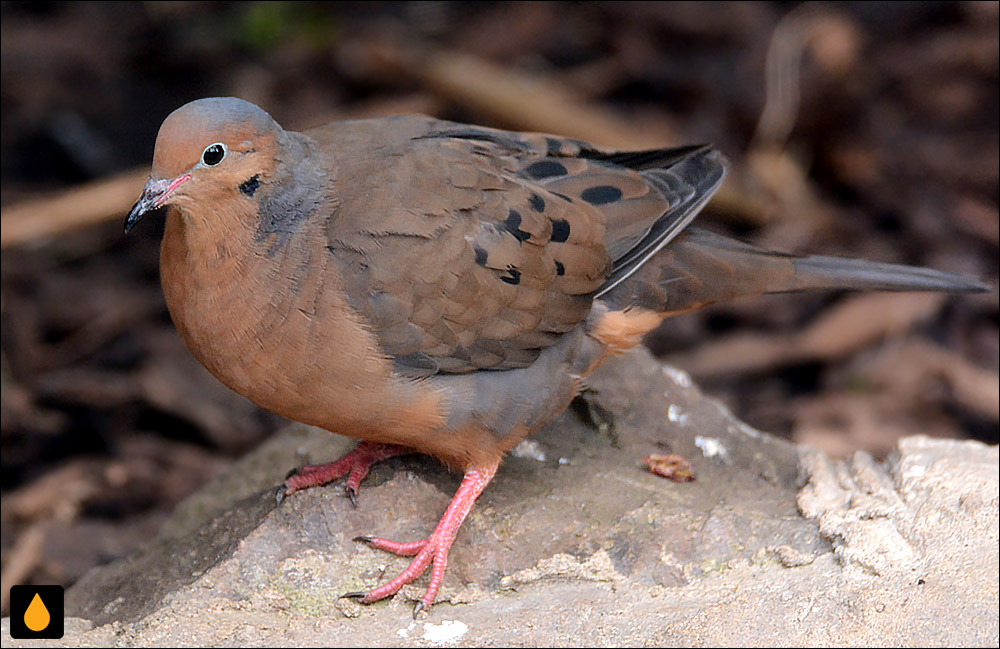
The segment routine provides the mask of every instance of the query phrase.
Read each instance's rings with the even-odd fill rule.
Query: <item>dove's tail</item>
[[[600,298],[612,309],[642,308],[665,316],[688,311],[716,302],[752,295],[813,290],[857,290],[979,292],[990,290],[989,286],[974,279],[931,269],[845,258],[822,256],[796,256],[762,250],[741,242],[696,228],[688,228],[626,280]]]

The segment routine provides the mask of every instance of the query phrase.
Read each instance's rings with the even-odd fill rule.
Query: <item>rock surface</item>
[[[884,465],[859,452],[848,464],[770,437],[743,424],[693,386],[687,376],[638,351],[610,362],[595,376],[584,407],[567,412],[509,456],[455,540],[441,596],[430,613],[414,623],[410,609],[423,587],[410,587],[390,601],[363,607],[338,595],[374,586],[403,569],[407,562],[351,541],[362,533],[409,541],[427,535],[461,480],[424,457],[397,458],[378,465],[364,483],[356,510],[337,485],[297,493],[276,509],[273,490],[291,466],[336,458],[350,447],[350,441],[298,425],[277,436],[184,504],[155,542],[135,557],[93,571],[67,592],[66,636],[47,643],[11,640],[7,619],[3,620],[3,646],[446,645],[937,645],[998,645],[998,449],[977,443],[907,438]],[[692,460],[697,480],[676,484],[648,472],[641,459],[653,453],[676,453]]]

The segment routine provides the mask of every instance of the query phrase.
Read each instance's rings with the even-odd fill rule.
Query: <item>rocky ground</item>
[[[338,595],[370,587],[402,569],[406,562],[351,542],[360,533],[410,540],[426,535],[460,480],[425,457],[398,458],[379,465],[365,482],[356,510],[337,486],[298,493],[276,507],[273,488],[292,465],[335,458],[350,444],[321,431],[294,427],[270,440],[183,504],[158,537],[136,556],[93,570],[67,592],[66,636],[50,646],[443,646],[720,645],[996,646],[998,641],[998,448],[976,442],[907,437],[883,463],[860,451],[848,463],[772,437],[742,423],[692,385],[688,376],[638,351],[609,363],[595,376],[585,404],[564,414],[508,458],[457,537],[438,604],[415,622],[410,612],[420,587],[408,588],[392,600],[365,607]],[[643,457],[670,452],[692,460],[696,480],[675,483],[646,471]],[[11,640],[8,618],[3,619],[3,646],[41,646],[47,643]]]

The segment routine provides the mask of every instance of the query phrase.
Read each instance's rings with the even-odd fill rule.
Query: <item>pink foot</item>
[[[297,491],[326,484],[348,474],[345,489],[353,505],[357,507],[357,496],[361,482],[375,463],[399,455],[416,453],[413,449],[403,446],[361,441],[351,452],[334,462],[318,465],[306,465],[299,468],[285,480],[284,491],[279,491],[278,498],[279,503],[286,497]]]
[[[427,539],[408,543],[400,543],[375,537],[359,537],[355,540],[364,541],[374,548],[385,550],[400,556],[415,556],[409,566],[393,580],[368,592],[349,592],[343,597],[358,598],[362,603],[369,604],[395,594],[405,585],[412,582],[431,566],[430,582],[423,596],[414,609],[414,618],[421,611],[431,607],[442,584],[450,548],[462,523],[472,508],[476,500],[495,474],[499,462],[489,466],[468,471],[454,497],[432,533]]]

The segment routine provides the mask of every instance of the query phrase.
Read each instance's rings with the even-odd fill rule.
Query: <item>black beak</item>
[[[126,234],[149,212],[159,209],[174,190],[182,183],[191,178],[189,174],[185,174],[173,180],[155,180],[151,178],[146,184],[141,195],[133,206],[125,219],[124,230]]]
[[[159,206],[156,200],[163,196],[170,182],[160,181],[155,181],[150,179],[145,186],[142,193],[127,215],[124,225],[124,231],[127,235],[133,227],[140,221],[145,214],[156,209]]]

